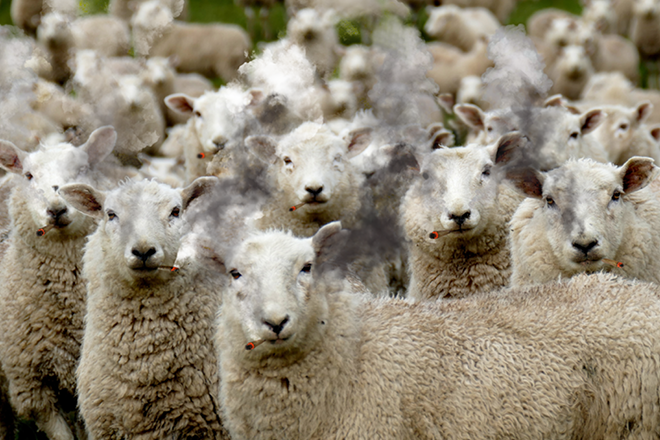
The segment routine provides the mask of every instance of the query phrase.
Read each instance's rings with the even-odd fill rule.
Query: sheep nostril
[[[453,213],[449,214],[449,219],[454,221],[455,222],[460,226],[464,224],[466,220],[468,220],[469,219],[471,215],[471,211],[468,211],[460,215],[453,214]]]
[[[47,214],[51,217],[57,220],[58,219],[62,216],[67,213],[67,209],[68,208],[65,207],[58,209],[49,209],[47,210]]]
[[[586,255],[587,254],[594,248],[598,245],[598,240],[594,240],[586,243],[574,242],[573,241],[572,246]]]
[[[289,319],[288,315],[284,317],[279,324],[275,324],[265,320],[263,321],[265,325],[271,329],[276,335],[279,335],[282,330],[287,323],[288,323]]]
[[[132,249],[132,254],[142,261],[146,263],[147,260],[156,253],[156,249],[152,247],[145,252],[141,252],[139,249],[135,248]]]
[[[314,196],[316,197],[317,196],[323,191],[323,186],[314,187],[306,186],[305,188],[307,192],[308,192]]]

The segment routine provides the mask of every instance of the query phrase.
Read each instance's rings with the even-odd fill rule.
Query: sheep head
[[[289,233],[274,231],[257,234],[243,241],[228,261],[230,284],[224,293],[222,319],[227,320],[232,334],[222,336],[232,338],[238,348],[252,341],[266,341],[249,355],[250,359],[270,357],[272,362],[290,362],[315,347],[323,335],[328,312],[326,300],[322,290],[317,288],[320,267],[329,252],[333,252],[333,245],[341,234],[341,222],[333,222],[322,227],[313,237],[304,239],[296,238]]]
[[[68,236],[84,236],[90,232],[93,222],[74,209],[70,209],[68,203],[58,193],[58,189],[64,185],[76,182],[93,183],[94,168],[108,156],[115,146],[117,135],[114,128],[107,126],[95,130],[84,145],[77,147],[67,143],[52,145],[42,145],[38,151],[27,154],[8,141],[0,141],[0,166],[6,170],[17,175],[17,188],[27,208],[27,213],[13,212],[14,216],[26,214],[31,221],[26,230],[20,232],[33,236],[38,229],[46,227],[54,232],[47,233],[49,238],[62,239]],[[24,221],[16,221],[23,228]]]
[[[217,181],[216,177],[203,177],[195,180],[187,188],[175,189],[155,181],[126,182],[110,192],[99,191],[88,185],[80,184],[67,185],[59,189],[60,193],[67,202],[86,215],[100,220],[97,234],[102,234],[104,256],[107,260],[105,267],[107,271],[115,272],[128,284],[148,285],[169,280],[171,274],[166,270],[158,270],[163,266],[173,267],[183,236],[187,231],[187,224],[182,217],[185,211],[193,200],[210,191]]]
[[[627,229],[636,208],[630,199],[635,197],[634,193],[644,188],[656,177],[658,169],[650,158],[633,157],[620,167],[609,164],[601,164],[588,159],[570,160],[561,167],[545,173],[529,170],[511,176],[517,187],[534,200],[534,220],[538,228],[539,239],[546,238],[561,269],[566,273],[573,274],[585,271],[589,272],[603,269],[603,258],[616,260],[618,250],[627,233],[637,233]]]
[[[526,145],[526,138],[517,131],[503,136],[496,142],[486,146],[472,144],[465,147],[441,148],[427,154],[423,159],[419,175],[405,197],[403,208],[403,215],[407,234],[415,243],[426,248],[431,252],[443,243],[461,241],[466,243],[482,235],[489,227],[493,227],[498,215],[498,199],[499,185],[503,177],[500,172],[505,164],[510,163],[517,154],[516,151]]]

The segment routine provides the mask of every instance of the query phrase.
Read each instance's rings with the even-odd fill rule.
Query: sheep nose
[[[63,207],[59,208],[47,209],[47,214],[51,217],[56,220],[60,218],[62,216],[67,213],[67,207]]]
[[[321,185],[319,186],[314,187],[312,186],[307,186],[305,187],[306,191],[313,195],[315,197],[319,195],[323,190],[323,186]]]
[[[271,329],[276,335],[280,335],[279,334],[287,323],[288,323],[289,319],[288,315],[283,318],[279,324],[275,324],[265,320],[263,321],[265,325]]]
[[[132,249],[132,254],[142,261],[144,263],[146,263],[147,259],[156,254],[156,250],[154,247],[150,247],[146,252],[141,252],[139,249],[135,248]]]
[[[599,244],[598,240],[594,240],[584,243],[585,242],[581,243],[576,241],[572,243],[573,247],[577,249],[586,255],[587,254],[595,247]]]
[[[449,219],[454,221],[455,222],[460,226],[464,224],[466,220],[470,218],[471,214],[471,211],[466,211],[466,212],[460,215],[455,214],[451,213],[449,215]]]
[[[213,143],[218,150],[223,150],[227,141],[224,137],[218,137],[213,140]]]

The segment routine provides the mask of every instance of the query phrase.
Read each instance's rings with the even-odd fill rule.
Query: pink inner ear
[[[169,106],[178,111],[182,113],[193,113],[194,109],[189,100],[182,96],[176,96],[168,99],[167,102]]]

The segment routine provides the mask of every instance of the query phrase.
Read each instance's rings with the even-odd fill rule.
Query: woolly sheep
[[[271,165],[268,171],[275,189],[273,195],[263,208],[263,215],[255,225],[260,229],[279,228],[292,231],[297,236],[311,236],[323,225],[339,219],[350,225],[356,224],[362,204],[360,188],[364,177],[354,169],[349,159],[360,153],[369,144],[356,137],[346,142],[331,132],[325,125],[307,121],[278,141],[269,136],[251,136],[246,139],[246,146]],[[305,204],[294,210],[290,210],[291,206],[296,206]]]
[[[448,0],[439,3],[444,4],[449,4],[458,6],[462,8],[477,8],[475,7],[485,8],[493,12],[501,23],[507,23],[509,20],[509,16],[513,10],[516,4],[515,0]],[[438,6],[438,3],[434,1],[435,6]]]
[[[62,14],[55,12],[45,14],[37,30],[37,39],[44,51],[44,56],[49,66],[49,70],[40,75],[44,76],[47,79],[62,84],[66,82],[72,74],[69,62],[75,47],[75,41],[71,27],[69,18]]]
[[[513,157],[515,150],[523,146],[524,141],[519,133],[514,132],[501,137],[499,141],[487,146],[472,145],[447,149],[442,148],[426,155],[420,168],[420,174],[407,193],[401,207],[402,222],[410,243],[410,258],[408,266],[411,272],[411,278],[408,297],[418,300],[426,300],[447,297],[462,297],[508,285],[511,269],[507,225],[517,206],[523,199],[508,182],[504,180],[500,169]]]
[[[77,209],[99,221],[99,227],[90,237],[85,249],[83,273],[89,290],[83,347],[77,374],[80,410],[92,439],[127,438],[159,439],[170,438],[224,438],[217,399],[218,376],[217,355],[213,342],[215,313],[220,304],[219,288],[223,285],[211,264],[193,257],[176,261],[186,223],[182,216],[192,201],[211,189],[217,179],[208,177],[197,180],[184,189],[176,190],[155,181],[127,182],[111,192],[101,192],[88,185],[66,185],[59,190],[62,196]],[[160,268],[178,266],[178,272]]]
[[[146,0],[110,0],[108,7],[108,13],[128,22],[139,8],[141,4],[146,2]],[[188,0],[158,0],[162,5],[170,10],[174,18],[179,17],[184,21],[187,16]]]
[[[593,25],[594,29],[603,34],[610,34],[617,33],[619,28],[618,17],[613,7],[611,0],[586,0],[584,6],[581,16],[586,23]]]
[[[472,104],[487,110],[489,108],[489,104],[483,100],[483,83],[480,77],[472,75],[462,78],[456,96],[456,102],[460,104]]]
[[[522,172],[514,179],[528,197],[519,207],[511,221],[511,243],[513,264],[512,285],[534,284],[553,281],[559,277],[567,278],[581,272],[610,271],[624,276],[658,283],[660,276],[659,256],[660,242],[657,231],[660,226],[660,203],[657,199],[657,182],[646,188],[656,176],[657,169],[650,158],[632,157],[621,168],[610,164],[600,164],[587,159],[571,160],[559,168],[546,173]],[[624,263],[623,267],[613,267],[603,262],[604,258]]]
[[[568,99],[578,99],[584,87],[595,71],[587,54],[583,46],[571,45],[562,48],[553,63],[547,71],[548,76],[553,82],[552,93],[565,95]]]
[[[583,276],[565,283],[477,295],[469,299],[428,303],[375,299],[336,289],[322,282],[323,261],[331,251],[338,224],[325,225],[312,239],[296,239],[279,231],[247,238],[227,262],[231,278],[219,313],[217,339],[220,355],[220,388],[225,424],[233,439],[310,438],[435,438],[476,439],[509,438],[651,437],[660,430],[658,372],[654,367],[660,346],[658,287],[652,284],[626,282],[610,275]],[[261,343],[250,351],[244,347],[252,341]]]
[[[42,15],[52,12],[57,12],[71,16],[76,13],[79,3],[75,0],[12,0],[10,3],[10,14],[13,24],[24,30],[28,35],[34,35],[40,23]]]
[[[590,57],[595,70],[598,72],[605,72],[620,71],[634,84],[638,83],[639,75],[639,65],[640,59],[639,54],[634,44],[630,41],[618,35],[602,35],[597,32],[590,32],[585,38],[584,45]]]
[[[456,94],[462,78],[468,76],[481,76],[487,69],[493,65],[492,61],[487,58],[487,41],[480,39],[474,45],[469,53],[465,53],[451,45],[442,43],[432,43],[427,45],[428,50],[432,55],[434,59],[434,64],[432,69],[427,74],[439,87],[438,93],[447,93]]]
[[[609,162],[618,165],[622,165],[630,158],[636,156],[650,157],[660,162],[660,152],[657,147],[657,140],[653,137],[651,128],[645,122],[653,110],[653,106],[648,102],[643,102],[634,107],[612,106],[602,106],[607,115],[603,123],[593,132],[593,136],[602,144],[609,156]]]
[[[488,9],[482,8],[468,8],[462,9],[454,5],[445,5],[435,8],[429,9],[429,17],[424,27],[425,32],[433,39],[453,45],[465,52],[471,51],[477,40],[481,37],[485,37],[490,38],[497,30],[501,26],[496,17]]]
[[[633,16],[630,25],[630,37],[635,46],[639,49],[639,53],[643,58],[656,57],[660,52],[660,2],[657,0],[635,0],[633,4]]]
[[[73,435],[62,413],[76,410],[76,371],[83,335],[83,319],[85,315],[86,287],[81,275],[83,246],[87,235],[97,226],[93,220],[70,208],[57,193],[58,188],[64,184],[77,181],[99,184],[101,180],[98,168],[115,145],[116,135],[111,126],[94,131],[85,145],[77,147],[67,144],[45,146],[31,154],[24,153],[9,142],[0,141],[0,166],[14,174],[15,183],[9,204],[12,221],[8,247],[1,270],[0,302],[4,316],[0,333],[0,359],[9,384],[11,402],[19,417],[34,419],[38,427],[52,440],[73,440]],[[39,228],[44,228],[45,234],[38,236]]]
[[[297,12],[289,21],[287,25],[287,37],[291,42],[304,48],[307,57],[317,70],[318,73],[321,78],[328,79],[332,74],[339,59],[340,49],[337,32],[335,28],[336,17],[333,11],[328,11],[322,14],[314,9],[304,9]]]
[[[176,56],[179,61],[177,68],[180,72],[198,73],[211,78],[220,77],[225,81],[233,80],[236,76],[238,67],[246,61],[247,55],[252,46],[250,39],[246,32],[238,26],[226,24],[192,24],[175,21],[164,28],[162,35],[155,37],[153,43],[144,54],[165,57]],[[145,38],[143,34],[149,35],[152,31],[153,26],[151,14],[145,14],[145,17],[133,21],[134,37],[138,42]],[[142,7],[149,6],[145,3]]]

